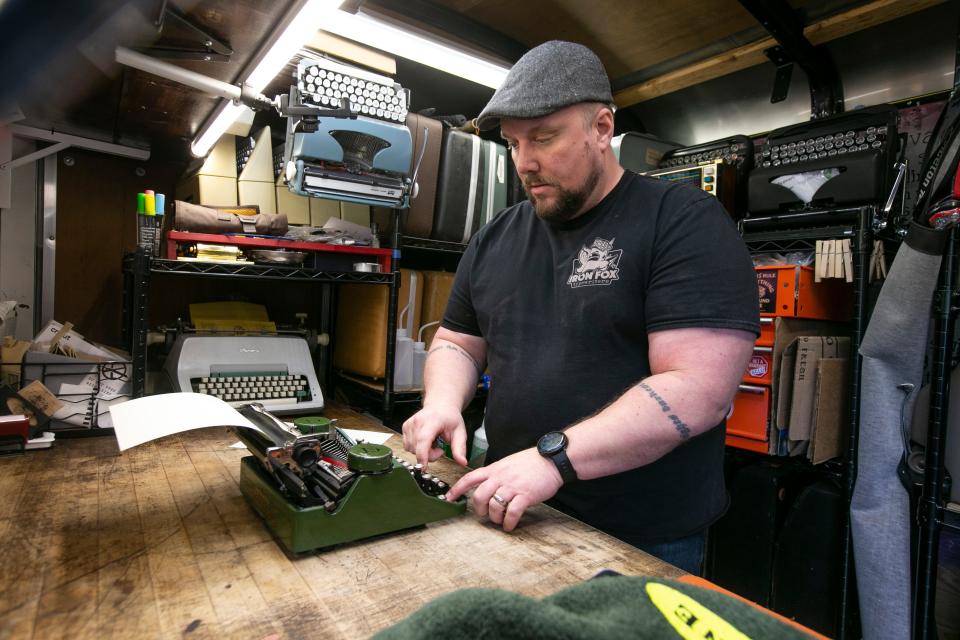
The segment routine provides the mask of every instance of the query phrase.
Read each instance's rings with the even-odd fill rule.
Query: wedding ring
[[[508,501],[503,498],[497,494],[492,495],[492,499],[502,506],[506,508]]]

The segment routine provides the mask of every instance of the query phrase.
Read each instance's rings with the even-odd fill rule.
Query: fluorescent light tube
[[[258,94],[269,84],[316,30],[329,19],[330,15],[337,13],[336,9],[342,4],[343,0],[307,0],[296,15],[283,30],[242,83]],[[191,151],[195,156],[202,157],[208,154],[212,147],[247,107],[231,102],[226,103],[217,110],[216,115],[201,131],[191,145]]]
[[[320,29],[454,75],[494,89],[499,87],[509,70],[508,66],[491,62],[384,21],[362,13],[350,14],[343,11],[331,11],[319,25]]]
[[[236,102],[229,101],[225,103],[217,110],[217,114],[194,140],[191,145],[191,153],[197,157],[204,157],[226,131],[240,116],[248,107]]]

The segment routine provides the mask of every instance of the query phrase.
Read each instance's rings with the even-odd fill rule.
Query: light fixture
[[[375,48],[472,81],[494,89],[499,87],[509,70],[509,66],[489,61],[438,41],[432,36],[428,38],[415,33],[406,26],[402,27],[364,13],[351,14],[343,11],[331,11],[318,27],[323,30]]]
[[[344,0],[303,0],[291,13],[283,28],[261,56],[257,60],[250,71],[243,80],[244,89],[256,94],[260,93],[317,29],[327,21],[331,15],[341,13],[336,10]],[[191,145],[191,151],[195,156],[204,157],[217,141],[247,108],[235,102],[224,102],[211,116]]]
[[[267,51],[261,57],[243,82],[244,88],[253,93],[260,93],[276,76],[314,32],[322,30],[469,80],[494,89],[502,83],[509,69],[508,65],[490,61],[417,33],[410,29],[364,13],[352,14],[338,9],[344,0],[301,0],[300,6]],[[234,101],[225,101],[211,116],[191,145],[191,153],[202,158],[247,108]]]

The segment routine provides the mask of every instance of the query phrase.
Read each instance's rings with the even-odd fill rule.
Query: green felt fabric
[[[666,579],[618,576],[597,578],[562,590],[539,601],[516,593],[492,589],[463,589],[435,599],[402,621],[374,636],[376,640],[402,640],[450,638],[495,638],[502,639],[547,638],[561,640],[608,638],[714,638],[718,640],[752,639],[809,640],[810,636],[738,600],[718,592]],[[703,612],[703,608],[715,614],[740,634],[732,633]],[[650,593],[669,594],[661,599],[661,607],[656,607]],[[682,634],[670,623],[672,618],[688,633]]]

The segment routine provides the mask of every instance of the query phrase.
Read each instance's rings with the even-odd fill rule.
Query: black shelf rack
[[[386,365],[382,406],[385,415],[392,415],[395,396],[393,385],[393,365],[396,347],[396,314],[399,276],[397,260],[393,260],[393,271],[386,273],[349,272],[316,270],[288,266],[182,261],[154,258],[138,247],[136,252],[125,255],[123,259],[123,340],[130,348],[132,367],[132,392],[134,398],[144,396],[146,384],[146,353],[148,296],[153,276],[170,276],[194,278],[210,278],[268,280],[333,284],[358,283],[390,286],[388,309]]]
[[[849,405],[848,418],[849,434],[846,463],[833,470],[839,473],[847,516],[841,532],[841,599],[839,604],[838,639],[854,637],[857,616],[855,577],[849,509],[856,479],[859,435],[862,360],[859,354],[859,349],[865,333],[870,311],[867,304],[868,268],[876,223],[882,212],[874,206],[817,210],[787,215],[742,220],[740,224],[743,239],[751,253],[788,252],[814,249],[818,240],[850,238],[853,242],[853,316],[850,335],[852,361],[848,391]]]
[[[407,236],[401,236],[400,241],[400,245],[402,249],[424,250],[456,254],[462,254],[468,245],[461,243],[436,240]]]
[[[936,584],[938,569],[940,537],[943,529],[960,530],[960,515],[946,507],[947,492],[944,485],[946,474],[946,442],[949,423],[950,381],[956,322],[959,310],[960,286],[956,274],[960,237],[955,228],[950,233],[945,252],[941,262],[934,302],[931,363],[930,368],[930,400],[924,466],[923,483],[916,515],[917,531],[917,561],[914,590],[913,637],[918,640],[937,637],[935,616]]]
[[[336,283],[367,283],[390,284],[393,273],[337,272],[322,271],[300,268],[269,265],[217,263],[194,261],[185,262],[174,260],[150,258],[150,272],[155,273],[210,276],[214,277],[219,276],[232,278],[273,279],[292,281]],[[134,258],[131,253],[128,258]]]

